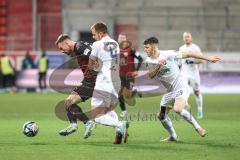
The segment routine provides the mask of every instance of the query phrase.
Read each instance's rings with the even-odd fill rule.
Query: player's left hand
[[[209,58],[209,62],[214,63],[215,63],[221,60],[221,58],[217,55],[213,55],[208,57]]]

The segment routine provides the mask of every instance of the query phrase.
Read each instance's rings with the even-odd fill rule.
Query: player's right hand
[[[212,63],[215,63],[221,60],[221,58],[217,55],[213,55],[208,57],[209,60],[208,61]]]

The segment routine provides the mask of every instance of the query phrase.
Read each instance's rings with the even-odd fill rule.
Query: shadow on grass
[[[179,143],[183,145],[192,145],[203,146],[217,148],[229,148],[227,149],[231,148],[232,149],[239,148],[239,146],[229,143],[219,143],[216,141],[209,141],[209,140],[207,141],[205,140],[200,142],[198,141],[188,142],[184,141],[180,142]]]
[[[119,149],[123,149],[140,150],[149,150],[164,151],[162,150],[169,151],[175,151],[177,150],[181,152],[186,152],[191,151],[185,148],[178,148],[178,145],[181,143],[174,143],[176,142],[170,143],[163,143],[159,142],[153,143],[141,143],[136,142],[132,143],[133,142],[128,143],[124,143],[116,145],[109,141],[102,141],[100,142],[94,142],[72,143],[67,143],[70,145],[82,145],[94,147],[108,148],[115,149],[113,148]]]
[[[30,145],[49,145],[49,143],[45,143],[35,142],[33,143],[28,144]]]

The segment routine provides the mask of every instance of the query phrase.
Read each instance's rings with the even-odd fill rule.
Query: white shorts
[[[181,98],[185,100],[187,102],[189,95],[188,89],[186,87],[184,88],[180,88],[180,89],[169,92],[163,95],[162,99],[160,103],[160,107],[163,106],[172,108],[175,102],[175,98]]]
[[[117,105],[118,103],[118,93],[120,89],[120,85],[115,85],[114,88],[111,84],[107,84],[103,83],[100,85],[105,86],[105,90],[99,89],[98,88],[96,85],[95,88],[93,92],[92,100],[91,101],[91,105],[93,108],[98,107],[112,107]]]
[[[200,78],[187,78],[188,85],[195,91],[199,91],[200,89]]]

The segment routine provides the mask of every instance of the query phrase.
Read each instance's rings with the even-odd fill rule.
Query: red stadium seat
[[[6,16],[7,14],[7,9],[5,7],[1,7],[0,10],[0,16]]]
[[[0,44],[5,44],[6,42],[6,37],[4,36],[0,36]]]
[[[6,25],[6,23],[7,21],[5,17],[0,17],[0,25]]]
[[[0,3],[0,7],[6,7],[7,5],[7,1],[5,0],[1,0]]]
[[[1,45],[0,46],[0,51],[4,51],[5,50],[5,46]]]
[[[6,27],[5,26],[1,26],[0,29],[0,35],[6,35]]]

